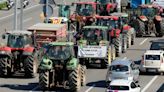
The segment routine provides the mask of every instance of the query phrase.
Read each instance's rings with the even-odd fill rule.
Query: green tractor
[[[6,8],[9,10],[10,9],[14,6],[14,2],[9,0],[0,0],[0,10]]]
[[[69,92],[75,92],[79,91],[79,90],[81,86],[85,85],[85,66],[80,64],[79,60],[76,58],[74,48],[74,43],[72,42],[52,42],[48,44],[47,45],[45,48],[46,49],[45,54],[42,59],[39,66],[39,83],[40,87],[44,90],[49,89],[53,87],[62,87],[71,91]]]
[[[82,30],[75,36],[78,47],[78,52],[77,54],[80,61],[81,62],[85,61],[85,66],[86,64],[87,68],[91,65],[89,64],[99,64],[101,68],[106,68],[108,64],[109,65],[110,65],[112,61],[113,60],[115,59],[115,55],[116,53],[114,45],[110,43],[112,41],[108,41],[111,39],[109,34],[108,31],[109,31],[108,27],[104,26],[84,26]]]

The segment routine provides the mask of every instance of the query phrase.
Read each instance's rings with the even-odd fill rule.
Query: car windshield
[[[110,68],[111,71],[118,72],[124,72],[128,71],[128,66],[122,65],[112,65]]]
[[[113,86],[109,86],[108,89],[113,90],[129,90],[129,87],[127,86],[119,86],[111,85]]]
[[[23,35],[19,36],[21,35],[9,35],[8,40],[8,46],[15,48],[22,48],[27,45],[31,45],[32,44],[32,40],[31,36]]]
[[[108,26],[110,28],[115,28],[115,27],[117,23],[117,21],[108,19],[99,19],[97,22],[98,25],[103,26]]]
[[[47,52],[46,52],[48,57],[50,57],[52,59],[60,60],[64,60],[68,59],[71,55],[71,53],[72,55],[71,50],[69,46],[51,46],[47,48]]]
[[[153,42],[150,47],[150,50],[164,50],[164,42]]]
[[[160,55],[145,55],[145,59],[148,60],[160,60]]]
[[[93,5],[87,4],[77,4],[76,12],[81,16],[89,16],[93,14],[94,10],[92,6]]]
[[[103,35],[103,31],[99,29],[84,29],[82,30],[83,34],[83,38],[89,41],[95,41],[99,40],[99,41],[103,39],[104,38]]]
[[[152,17],[156,15],[156,9],[154,8],[142,8],[142,14],[149,17]]]

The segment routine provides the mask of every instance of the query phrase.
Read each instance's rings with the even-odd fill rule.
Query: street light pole
[[[14,30],[17,30],[17,0],[14,0],[15,4],[14,11]]]
[[[23,30],[23,0],[20,0],[21,9],[20,16],[20,30]]]
[[[46,0],[46,23],[48,23],[48,4],[49,0]]]

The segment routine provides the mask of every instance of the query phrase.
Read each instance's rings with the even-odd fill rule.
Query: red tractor
[[[74,25],[75,26],[77,31],[81,29],[83,26],[93,24],[91,23],[95,20],[92,20],[95,15],[97,14],[98,10],[98,8],[96,8],[100,5],[98,3],[92,2],[76,2],[78,3],[73,3],[73,5],[76,5],[76,9],[74,13],[70,16],[71,24],[69,25]]]
[[[119,18],[118,16],[96,16],[97,22],[96,24],[99,25],[104,26],[108,26],[109,28],[109,34],[111,38],[112,39],[107,39],[113,42],[112,43],[115,45],[116,52],[116,56],[120,56],[120,55],[123,51],[124,50],[123,48],[126,44],[123,43],[124,41],[123,42],[124,38],[123,40],[122,35],[121,31],[122,33],[121,29],[120,29],[118,24]]]
[[[100,8],[99,8],[100,10],[99,14],[103,16],[106,16],[110,14],[110,13],[117,12],[117,4],[116,0],[96,0],[97,3],[100,3]]]
[[[8,31],[4,34],[3,34],[2,38],[6,40],[7,42],[6,46],[5,44],[0,47],[0,76],[10,76],[12,73],[21,72],[23,71],[25,75],[25,77],[35,77],[36,72],[37,74],[38,60],[38,50],[34,47],[36,47],[32,36],[32,33],[27,31]]]
[[[146,4],[148,5],[140,5],[138,9],[139,9],[140,12],[137,13],[139,13],[138,16],[132,18],[130,22],[130,24],[134,27],[136,31],[136,35],[139,37],[141,37],[145,35],[146,35],[150,36],[153,32],[157,37],[162,37],[164,34],[164,20],[161,16],[163,12],[163,11],[162,7],[161,7],[157,5],[150,5]]]

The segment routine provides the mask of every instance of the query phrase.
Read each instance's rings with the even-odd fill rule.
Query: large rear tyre
[[[83,65],[81,67],[81,86],[85,86],[86,82],[86,67],[87,66]]]
[[[11,64],[10,66],[11,62],[12,61],[9,61],[7,57],[3,57],[3,59],[1,56],[0,61],[0,76],[5,77],[3,76],[7,76],[11,74],[11,66],[10,68]]]
[[[131,45],[131,39],[132,39],[130,31],[129,33],[128,31],[126,35],[127,37],[127,47],[128,49]]]
[[[27,56],[24,62],[25,78],[26,77],[27,77],[31,78],[36,76],[37,70],[37,61],[35,61],[34,56],[30,55],[31,56]]]
[[[81,84],[81,77],[80,72],[81,74],[80,70],[81,72],[81,67],[79,64],[78,66],[75,70],[71,71],[71,73],[69,75],[69,84],[70,92],[78,92],[80,90]]]
[[[120,35],[119,37],[115,38],[114,39],[114,43],[116,51],[116,56],[119,57],[121,55],[122,51],[122,36]]]
[[[136,19],[138,20],[134,19],[136,20],[131,21],[132,28],[133,26],[136,31],[136,37],[143,37],[143,36],[145,33],[145,26],[144,22],[140,21],[142,20]]]
[[[122,37],[123,37],[122,42],[122,53],[125,53],[127,50],[127,39],[126,34],[123,34]]]
[[[158,22],[160,21],[157,21],[155,22],[156,34],[155,33],[156,37],[162,37],[164,34],[164,19],[161,20],[163,21]]]
[[[49,79],[50,75],[49,77],[50,73],[49,71],[41,71],[39,74],[39,87],[43,90],[49,89],[50,87],[50,79],[49,81],[50,77]]]

